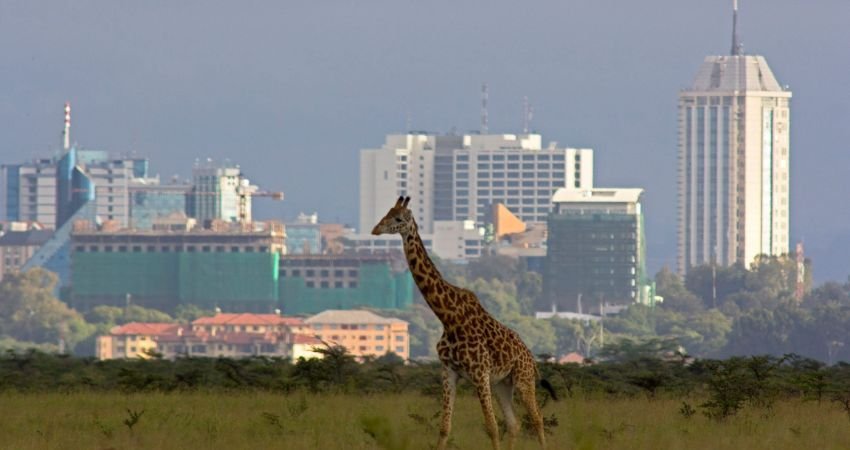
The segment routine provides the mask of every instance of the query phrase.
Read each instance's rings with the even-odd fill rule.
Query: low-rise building
[[[151,358],[152,352],[157,352],[158,338],[169,333],[178,333],[182,325],[171,323],[146,323],[132,322],[111,328],[109,335],[99,336],[96,340],[96,355],[99,360],[126,358]]]
[[[237,358],[254,356],[285,357],[301,356],[318,357],[307,344],[321,342],[309,336],[296,338],[304,326],[302,319],[271,314],[245,314],[218,314],[212,317],[202,317],[189,324],[159,323],[131,323],[115,327],[111,330],[109,335],[97,337],[96,346],[96,356],[100,359],[133,358],[147,358],[156,353],[167,359],[173,359],[180,356]]]
[[[357,357],[364,357],[368,356],[377,357],[392,352],[406,360],[409,358],[409,341],[408,322],[400,319],[383,317],[368,311],[358,310],[328,310],[308,318],[304,320],[305,330],[324,342],[343,346],[353,355]]]

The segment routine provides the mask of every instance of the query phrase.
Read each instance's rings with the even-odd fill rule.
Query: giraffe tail
[[[543,387],[549,394],[554,401],[558,401],[559,399],[554,388],[550,382],[546,379],[541,379],[540,382],[541,387]]]

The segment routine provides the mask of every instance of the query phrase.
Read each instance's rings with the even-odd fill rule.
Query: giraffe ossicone
[[[412,212],[407,208],[411,197],[399,197],[395,204],[372,230],[372,235],[401,234],[404,251],[413,278],[428,305],[443,325],[444,332],[437,345],[437,352],[443,366],[443,413],[437,450],[446,449],[450,432],[458,377],[466,378],[474,385],[480,401],[487,431],[494,449],[500,449],[499,432],[492,401],[494,394],[500,405],[507,425],[508,449],[513,448],[520,425],[513,411],[513,395],[515,390],[531,418],[540,446],[547,447],[542,418],[536,400],[536,386],[539,376],[534,356],[516,332],[501,323],[485,310],[473,292],[451,284],[444,279],[428,255],[420,236]],[[544,386],[554,396],[551,386],[546,382]]]

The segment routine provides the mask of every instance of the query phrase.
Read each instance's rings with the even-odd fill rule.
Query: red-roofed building
[[[156,338],[167,333],[176,333],[180,325],[172,323],[146,323],[132,322],[124,325],[113,327],[108,335],[98,337],[96,341],[96,356],[100,359],[133,358],[147,358],[151,356],[147,352],[158,350]]]
[[[324,344],[321,340],[314,336],[306,334],[293,334],[292,351],[292,360],[296,361],[300,358],[310,359],[323,357],[323,355],[313,350],[318,347],[324,347]]]
[[[286,317],[275,314],[224,314],[220,313],[212,317],[202,317],[189,324],[151,323],[130,323],[112,328],[109,335],[97,337],[96,354],[99,359],[150,357],[150,352],[155,351],[167,358],[183,356],[231,357],[235,358],[253,356],[288,357],[293,355],[294,335],[302,330],[303,324],[300,318]],[[302,353],[309,353],[306,346],[298,350]]]

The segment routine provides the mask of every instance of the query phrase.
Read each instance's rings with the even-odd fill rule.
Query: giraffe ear
[[[405,197],[403,202],[402,207],[406,208],[408,205],[410,201],[410,197],[408,196],[409,197]]]
[[[400,196],[397,200],[394,206],[394,208],[397,208],[402,205],[403,200],[404,202],[404,197],[402,196]]]

